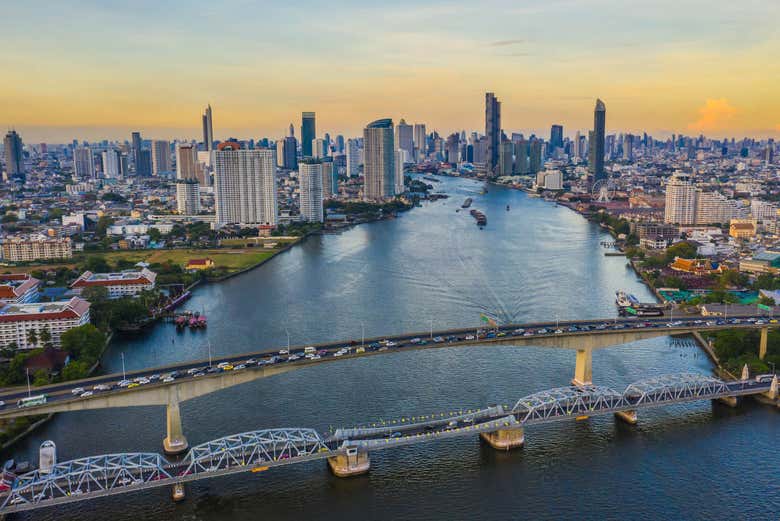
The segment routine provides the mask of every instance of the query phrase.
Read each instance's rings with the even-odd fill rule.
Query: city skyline
[[[589,129],[589,106],[598,96],[610,106],[609,131],[648,132],[662,137],[674,133],[719,137],[778,137],[780,130],[780,103],[772,93],[780,73],[772,63],[779,45],[770,21],[780,15],[777,2],[757,0],[745,6],[719,1],[679,5],[664,1],[625,10],[615,1],[580,2],[559,0],[542,6],[495,1],[477,6],[462,2],[403,2],[393,7],[367,7],[352,1],[324,7],[310,1],[268,10],[248,2],[241,15],[196,2],[187,9],[167,8],[149,20],[143,8],[129,15],[112,3],[81,2],[91,18],[75,21],[78,37],[72,37],[73,27],[62,25],[72,7],[44,1],[8,6],[0,39],[16,51],[0,56],[0,65],[16,79],[0,85],[0,127],[15,127],[30,142],[66,142],[72,139],[120,138],[139,128],[149,139],[198,138],[204,102],[211,103],[218,115],[214,138],[222,141],[230,136],[284,136],[286,127],[305,110],[317,111],[318,126],[335,134],[358,136],[367,122],[386,115],[444,131],[480,128],[483,92],[494,91],[503,102],[502,127],[545,135],[553,122],[573,131]],[[209,35],[210,46],[198,52],[203,35]]]

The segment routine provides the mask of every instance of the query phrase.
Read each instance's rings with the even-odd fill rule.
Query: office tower
[[[395,196],[395,154],[393,128],[393,123],[390,118],[373,121],[364,130],[364,199],[371,200],[379,200]]]
[[[22,177],[24,174],[23,147],[23,143],[21,138],[15,130],[10,130],[6,135],[4,139],[4,145],[6,169],[9,179],[15,177]]]
[[[401,194],[405,191],[404,186],[404,157],[406,156],[407,152],[398,148],[395,155],[395,171],[394,175],[395,185],[394,190],[396,195]]]
[[[277,167],[284,168],[284,149],[285,139],[278,139],[275,144],[277,163]]]
[[[664,222],[683,225],[693,225],[695,221],[696,197],[696,190],[690,175],[680,172],[676,172],[667,182],[665,198],[665,209]]]
[[[293,136],[287,136],[283,142],[283,150],[282,165],[285,169],[294,170],[298,168],[297,157],[297,139]]]
[[[158,176],[164,173],[172,172],[170,152],[170,142],[163,140],[155,140],[152,144],[152,174]]]
[[[551,128],[550,141],[550,145],[548,153],[550,156],[554,155],[557,148],[563,148],[563,125],[552,125]]]
[[[395,129],[395,142],[397,149],[403,150],[406,154],[401,159],[412,161],[414,158],[414,151],[413,128],[412,126],[407,124],[404,119],[401,119]]]
[[[426,124],[414,124],[413,133],[413,137],[415,156],[414,154],[415,161],[421,161],[427,156],[427,145]]]
[[[93,151],[88,147],[79,147],[74,150],[74,173],[76,178],[85,179],[94,177],[95,169],[94,158]]]
[[[331,199],[333,196],[338,194],[338,170],[335,162],[335,158],[331,157],[326,157],[321,160],[322,172],[322,187],[323,199]]]
[[[576,131],[574,139],[571,148],[570,155],[572,159],[578,159],[582,157],[581,152],[580,143],[581,139],[580,138],[581,136],[579,131]]]
[[[357,138],[347,139],[346,158],[346,175],[349,177],[355,177],[359,175],[359,167],[362,162],[361,153],[360,140]]]
[[[445,160],[449,163],[453,165],[457,165],[459,158],[459,137],[458,133],[453,133],[448,136],[446,141],[444,147]]]
[[[344,153],[345,147],[345,140],[343,135],[337,135],[335,140],[336,146],[336,150],[339,154]]]
[[[302,112],[301,138],[302,156],[305,157],[312,157],[313,153],[312,150],[312,145],[313,141],[316,137],[316,119],[315,112]]]
[[[271,149],[241,150],[236,142],[224,142],[213,152],[214,162],[214,193],[216,213],[216,222],[220,225],[233,223],[243,225],[261,224],[276,225],[277,219],[276,151]]]
[[[114,179],[122,177],[121,160],[119,151],[112,149],[103,151],[102,155],[103,171],[104,178]]]
[[[488,92],[485,96],[486,101],[485,112],[485,134],[487,138],[487,170],[489,174],[493,173],[498,163],[499,147],[501,140],[501,119],[500,110],[501,104],[492,92]]]
[[[133,132],[131,146],[133,160],[135,167],[135,175],[141,177],[147,177],[151,176],[151,154],[149,151],[142,148],[142,139],[139,132]]]
[[[177,210],[179,214],[186,215],[197,215],[200,211],[200,207],[199,184],[197,180],[193,179],[178,179],[176,183]]]
[[[536,175],[541,169],[543,163],[542,160],[542,144],[541,140],[537,139],[533,139],[530,143],[529,154],[529,173],[532,175]]]
[[[323,176],[322,161],[318,158],[303,158],[299,164],[300,195],[299,199],[300,213],[302,219],[311,222],[324,222],[323,207]]]
[[[502,141],[499,146],[499,152],[498,173],[502,176],[512,176],[514,171],[513,168],[513,158],[515,146],[511,141]]]
[[[213,150],[213,144],[214,140],[213,133],[213,128],[212,111],[210,103],[205,110],[202,116],[202,123],[203,141],[206,152]]]
[[[604,166],[605,146],[605,123],[606,111],[605,106],[602,100],[597,99],[594,112],[594,130],[590,133],[589,146],[589,170],[593,178],[594,182],[605,178]]]
[[[322,138],[315,138],[312,143],[312,151],[311,156],[318,159],[324,158],[328,155],[327,144],[326,140]]]
[[[633,161],[633,135],[629,134],[625,134],[623,137],[623,159],[629,161]]]
[[[197,148],[194,144],[188,143],[176,143],[176,178],[180,180],[192,180],[197,179],[197,165],[198,161],[197,152]]]

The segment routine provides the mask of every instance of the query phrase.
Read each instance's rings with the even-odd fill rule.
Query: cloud
[[[739,110],[734,107],[724,98],[719,99],[707,99],[705,103],[699,110],[699,119],[689,124],[688,128],[692,130],[703,131],[711,131],[727,129]]]
[[[507,40],[496,41],[489,43],[489,46],[494,47],[502,47],[506,46],[519,45],[525,43],[525,40],[519,39],[513,39]]]

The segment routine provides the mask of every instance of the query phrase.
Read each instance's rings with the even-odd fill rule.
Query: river
[[[370,474],[350,479],[334,478],[323,461],[187,485],[187,501],[173,505],[168,488],[20,514],[19,519],[139,520],[146,519],[204,520],[397,519],[776,519],[780,508],[776,410],[749,403],[738,409],[702,402],[641,412],[638,426],[627,426],[610,417],[527,428],[525,448],[500,454],[473,437],[372,453]],[[451,198],[421,206],[394,219],[362,225],[337,234],[312,237],[255,270],[223,282],[197,288],[187,307],[205,312],[210,320],[207,331],[177,333],[172,325],[158,325],[143,337],[115,339],[104,360],[108,370],[121,370],[121,353],[129,370],[207,356],[209,342],[214,356],[285,345],[288,331],[293,345],[360,336],[363,327],[367,336],[452,327],[478,326],[480,312],[491,313],[504,322],[615,316],[614,291],[623,287],[646,301],[653,297],[621,257],[606,257],[599,243],[610,236],[574,212],[518,191],[497,187],[482,195],[480,182],[442,177],[436,188]],[[264,428],[295,426],[323,430],[375,420],[503,403],[511,405],[523,395],[568,384],[574,372],[574,353],[558,349],[504,346],[426,350],[325,364],[258,381],[186,402],[182,407],[184,428],[191,445],[230,434]],[[47,438],[56,441],[60,460],[109,452],[161,451],[165,417],[162,407],[145,407],[61,414],[12,450],[15,457],[35,459],[38,444]],[[620,389],[641,378],[682,371],[709,373],[712,365],[692,343],[660,338],[597,351],[593,356],[594,382]],[[481,231],[467,211],[455,212],[468,195],[488,217],[487,227]]]

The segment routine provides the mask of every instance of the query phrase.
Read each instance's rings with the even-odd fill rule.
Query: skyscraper
[[[159,176],[163,173],[167,173],[172,171],[170,152],[170,142],[163,140],[155,140],[152,144],[152,169],[153,175]]]
[[[189,179],[185,180],[176,180],[176,188],[177,210],[179,214],[186,215],[197,215],[200,211],[199,182],[194,179]]]
[[[113,149],[109,149],[102,152],[103,173],[104,177],[114,179],[122,177],[122,171],[120,155],[119,151]]]
[[[205,110],[202,116],[202,120],[203,140],[206,152],[213,150],[213,128],[212,111],[210,103]]]
[[[513,155],[515,148],[514,142],[509,141],[502,141],[499,146],[499,154],[498,173],[502,176],[509,176],[513,175]]]
[[[4,139],[4,143],[6,170],[9,178],[24,176],[23,145],[22,140],[18,133],[14,130],[10,130],[6,135]]]
[[[487,138],[487,169],[489,174],[493,173],[498,163],[499,155],[499,145],[501,141],[501,116],[500,112],[501,104],[492,92],[488,92],[485,96],[486,101],[485,112],[485,134]]]
[[[515,156],[514,173],[524,175],[530,173],[530,168],[529,157],[530,151],[529,142],[523,139],[519,139],[515,144]]]
[[[552,125],[551,128],[550,140],[549,155],[552,156],[557,148],[563,148],[563,125]]]
[[[605,127],[606,111],[605,106],[602,100],[597,99],[594,112],[594,129],[590,135],[589,150],[589,169],[594,182],[605,178],[604,164],[605,150]]]
[[[395,194],[402,194],[404,191],[404,157],[406,156],[407,152],[403,150],[399,149],[396,151],[395,162],[395,177],[394,175],[395,184],[394,188]]]
[[[315,112],[302,112],[301,138],[302,156],[305,157],[312,157],[312,143],[316,136],[316,117]]]
[[[542,164],[542,141],[538,139],[533,139],[530,144],[529,153],[529,158],[530,174],[535,175],[541,170]]]
[[[395,129],[395,143],[397,148],[405,152],[401,160],[414,161],[414,150],[413,131],[413,127],[407,124],[404,119],[401,119]]]
[[[393,123],[391,119],[387,118],[374,121],[364,129],[364,199],[371,200],[379,200],[395,196],[395,153],[393,129]]]
[[[427,154],[427,145],[426,124],[414,124],[413,134],[415,156],[414,157],[415,161],[420,161],[424,159]]]
[[[177,143],[176,148],[176,178],[180,180],[192,180],[197,179],[197,170],[196,166],[198,162],[197,155],[197,147],[190,143]]]
[[[326,157],[321,160],[322,170],[323,199],[331,199],[333,196],[338,194],[338,170],[336,166],[334,157]]]
[[[633,144],[634,136],[630,134],[625,134],[623,137],[623,159],[630,161],[634,160],[633,159]]]
[[[142,140],[140,132],[132,132],[132,142],[131,144],[136,176],[143,177],[147,177],[151,175],[151,154],[142,148]]]
[[[355,177],[359,175],[359,167],[362,162],[361,155],[362,149],[360,146],[360,140],[357,138],[347,139],[346,156],[346,175],[349,177]]]
[[[216,215],[216,222],[220,225],[233,223],[243,225],[262,224],[277,225],[276,150],[270,149],[242,150],[236,142],[226,142],[221,144],[214,153],[214,192]]]
[[[695,222],[696,198],[696,189],[690,175],[679,172],[676,172],[667,182],[665,198],[665,209],[664,222],[685,225],[693,225]]]
[[[314,138],[312,145],[312,152],[311,157],[320,159],[326,157],[328,154],[328,149],[326,140],[322,138]]]
[[[77,178],[81,179],[85,179],[94,177],[95,169],[94,158],[93,151],[88,147],[77,147],[74,151],[74,173]]]
[[[311,222],[324,222],[323,205],[323,165],[321,160],[317,158],[303,158],[299,165],[300,193],[300,214],[302,219]]]

